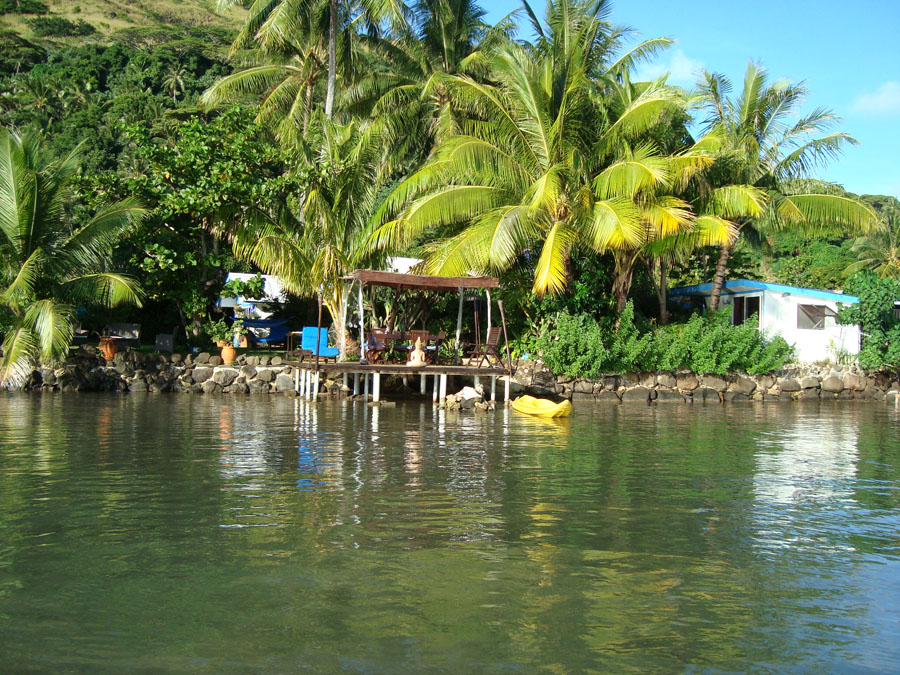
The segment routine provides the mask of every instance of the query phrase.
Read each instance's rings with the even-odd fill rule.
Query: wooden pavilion
[[[380,378],[381,374],[420,375],[420,393],[426,394],[428,375],[433,377],[433,401],[445,400],[448,376],[455,375],[473,376],[476,383],[483,377],[491,378],[490,396],[495,401],[497,378],[510,375],[512,370],[507,331],[502,301],[497,301],[501,326],[493,326],[491,289],[499,287],[499,280],[489,277],[448,277],[410,274],[368,270],[357,270],[344,279],[357,287],[360,343],[360,362],[342,362],[327,365],[328,371],[341,373],[347,387],[349,374],[353,376],[353,394],[360,394],[360,384],[367,398],[371,379],[372,401],[380,401]],[[422,291],[460,294],[455,339],[457,354],[453,364],[430,363],[423,366],[414,366],[403,363],[369,362],[366,349],[370,349],[372,329],[366,327],[363,303],[363,290],[366,285],[393,288],[396,296],[403,292]],[[501,358],[495,366],[480,360],[476,366],[462,364],[459,348],[462,331],[464,303],[467,293],[483,290],[486,297],[485,336],[496,335],[501,328],[506,345],[505,364]],[[302,396],[311,399],[318,393],[320,373],[325,367],[316,347],[312,360],[298,362],[297,388]],[[478,309],[475,309],[476,343],[480,338]],[[505,377],[505,399],[509,400],[509,377]],[[320,298],[318,328],[321,329],[321,302]],[[388,321],[393,332],[393,311]]]

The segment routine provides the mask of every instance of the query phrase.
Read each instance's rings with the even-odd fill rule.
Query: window
[[[741,325],[754,315],[759,315],[760,307],[760,296],[752,296],[750,297],[735,297],[733,303],[732,322],[734,326]]]
[[[816,305],[798,304],[797,329],[824,330],[825,326],[825,320],[827,316],[836,316],[835,312],[824,305]]]

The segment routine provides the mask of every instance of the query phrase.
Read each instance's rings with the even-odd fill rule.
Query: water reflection
[[[492,413],[439,411],[428,405],[373,408],[357,403],[322,404],[286,398],[170,397],[59,397],[10,397],[0,408],[0,615],[0,660],[9,671],[41,669],[36,658],[52,658],[57,670],[140,669],[151,671],[284,671],[673,672],[689,670],[847,670],[855,664],[884,673],[900,660],[896,638],[900,603],[900,462],[895,443],[900,417],[878,406],[834,409],[787,406],[581,407],[567,422],[548,424],[501,409]]]

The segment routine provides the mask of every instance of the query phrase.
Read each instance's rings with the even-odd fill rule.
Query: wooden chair
[[[440,346],[446,338],[446,331],[441,331],[436,335],[430,335],[429,338],[432,344],[428,344],[425,348],[426,358],[427,363],[431,365],[436,365],[439,361]]]
[[[468,355],[469,362],[468,366],[479,368],[485,363],[490,367],[496,366],[503,367],[503,361],[499,351],[499,345],[501,333],[501,327],[492,327],[489,330],[484,343],[475,347]]]
[[[366,361],[371,364],[384,361],[385,353],[387,349],[387,343],[386,330],[382,328],[371,328],[365,344],[365,351]]]

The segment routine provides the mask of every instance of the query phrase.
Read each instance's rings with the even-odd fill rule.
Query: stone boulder
[[[717,392],[724,392],[726,389],[727,383],[723,377],[712,374],[704,374],[701,379],[703,387],[711,389]]]
[[[240,373],[236,370],[228,368],[217,368],[212,379],[217,383],[223,387],[231,385],[237,378]]]
[[[747,377],[739,376],[735,378],[735,380],[728,385],[727,390],[728,392],[746,396],[748,396],[756,390],[757,386],[756,382]]]
[[[273,370],[267,369],[258,370],[256,375],[256,379],[260,380],[267,383],[272,382],[275,378],[275,374]]]
[[[202,352],[196,355],[194,359],[194,363],[199,364],[208,364],[210,360],[210,354],[206,352]]]
[[[800,391],[802,388],[799,381],[793,378],[779,378],[777,381],[777,386],[784,392],[793,392]]]
[[[671,389],[676,386],[676,379],[674,375],[670,373],[666,372],[661,372],[656,376],[656,381],[660,386],[665,387]]]
[[[638,402],[649,403],[651,390],[649,388],[642,386],[635,386],[625,391],[622,396],[622,402]]]
[[[198,383],[203,383],[209,380],[212,376],[214,372],[212,368],[204,367],[198,367],[193,369],[191,376],[193,382]]]
[[[220,385],[210,378],[202,383],[202,391],[207,394],[212,394],[221,393],[222,389],[221,385]]]
[[[700,382],[696,374],[692,373],[685,373],[683,374],[679,374],[676,378],[676,384],[677,388],[683,391],[693,391],[699,387]]]
[[[835,393],[841,392],[844,388],[843,380],[841,378],[831,375],[821,382],[821,387],[824,392]]]
[[[295,391],[294,381],[290,376],[282,373],[278,375],[275,381],[275,390],[278,392],[283,393],[291,391]]]

